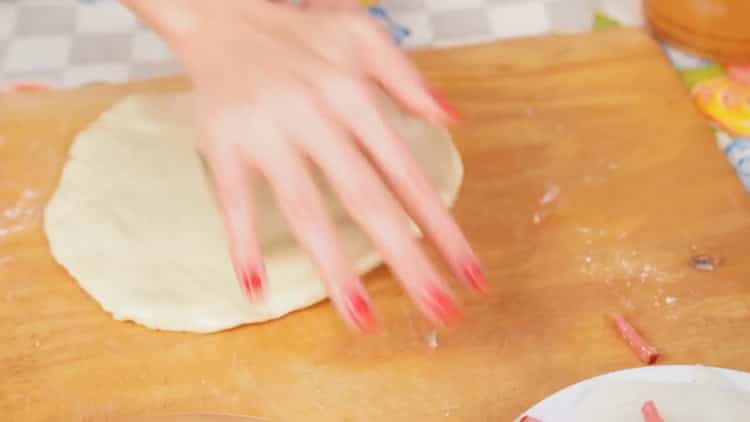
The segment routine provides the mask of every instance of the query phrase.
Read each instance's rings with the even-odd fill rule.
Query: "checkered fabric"
[[[22,0],[0,3],[0,81],[7,83],[31,80],[53,85],[72,86],[95,81],[121,81],[174,73],[178,68],[170,51],[156,35],[139,21],[117,1],[89,2],[77,2],[70,0]]]
[[[0,86],[20,81],[33,81],[58,86],[74,86],[89,82],[108,81],[113,82],[169,75],[179,71],[180,67],[162,41],[116,0],[81,1],[67,0],[0,0]],[[571,31],[588,29],[591,25],[593,4],[604,0],[382,0],[379,7],[371,8],[372,14],[390,24],[395,37],[407,48],[454,44],[538,34],[553,30]],[[640,0],[608,0],[616,6]]]

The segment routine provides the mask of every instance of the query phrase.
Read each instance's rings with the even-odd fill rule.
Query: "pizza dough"
[[[747,392],[742,392],[729,380],[704,367],[694,367],[693,383],[682,383],[623,381],[604,384],[590,389],[577,405],[574,420],[578,422],[629,422],[642,421],[641,407],[647,401],[652,399],[665,421],[686,422],[727,421],[745,421],[750,413],[750,399]]]
[[[154,329],[201,332],[214,332],[243,324],[270,320],[326,299],[326,292],[315,268],[291,236],[266,183],[255,186],[259,236],[265,257],[269,281],[262,304],[247,301],[235,279],[222,224],[207,170],[194,148],[195,138],[191,125],[190,93],[176,94],[139,94],[128,97],[103,114],[75,139],[58,188],[46,208],[44,224],[53,256],[101,306],[119,320],[131,320]],[[385,110],[394,127],[408,143],[428,176],[438,188],[446,204],[452,205],[462,181],[463,169],[459,155],[446,131],[404,114],[383,96]],[[325,183],[318,177],[319,185],[324,191],[343,246],[360,274],[369,271],[381,262],[380,256],[338,203]]]

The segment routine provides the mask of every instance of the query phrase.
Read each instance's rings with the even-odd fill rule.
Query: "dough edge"
[[[265,305],[262,310],[251,317],[237,312],[233,318],[227,318],[225,314],[219,318],[203,317],[186,322],[185,318],[145,311],[139,308],[124,307],[117,301],[103,295],[97,286],[97,281],[91,282],[91,277],[99,277],[69,253],[70,246],[61,227],[65,227],[66,221],[65,202],[68,195],[76,196],[75,192],[68,192],[77,185],[69,183],[76,164],[74,151],[99,131],[106,127],[126,108],[141,102],[160,101],[169,97],[176,98],[184,94],[132,94],[125,97],[109,109],[104,112],[93,122],[79,133],[71,146],[71,159],[65,164],[58,186],[45,208],[43,226],[48,239],[52,256],[77,282],[82,289],[116,320],[125,321],[132,321],[154,330],[181,331],[207,333],[227,330],[241,325],[259,323],[280,318],[286,315],[312,306],[326,299],[328,295],[317,273],[310,283],[320,287],[312,289],[292,306],[277,308]],[[455,173],[455,177],[449,177],[451,183],[438,187],[445,204],[450,208],[454,204],[463,181],[463,164],[459,153],[452,141],[450,133],[442,128],[432,127],[440,131],[439,136],[443,139],[435,139],[435,142],[442,142],[450,151],[451,162],[446,163],[447,172]],[[372,247],[367,252],[356,257],[354,265],[359,274],[364,275],[380,265],[382,261],[380,254]],[[421,236],[418,229],[412,224],[416,236]],[[337,227],[341,236],[341,224]],[[237,295],[242,295],[238,287]],[[272,278],[268,284],[274,284]]]

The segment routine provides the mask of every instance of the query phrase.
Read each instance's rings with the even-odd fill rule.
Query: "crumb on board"
[[[561,189],[558,185],[554,184],[550,184],[546,186],[545,191],[543,195],[539,200],[539,205],[547,205],[555,201],[558,197],[560,195]]]
[[[690,261],[690,265],[695,269],[699,271],[710,272],[714,271],[720,266],[722,262],[722,258],[718,256],[707,254],[696,254],[691,257]]]
[[[612,317],[614,324],[621,336],[642,362],[648,365],[655,363],[658,359],[660,355],[658,351],[645,340],[637,331],[622,315],[616,314],[612,315]]]
[[[427,334],[426,339],[427,344],[428,348],[432,349],[436,349],[438,346],[437,333],[434,329]]]

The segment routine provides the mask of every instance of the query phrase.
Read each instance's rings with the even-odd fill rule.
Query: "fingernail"
[[[452,121],[457,122],[462,120],[461,117],[456,109],[447,98],[443,94],[438,91],[434,89],[429,89],[430,93],[433,98],[438,105],[447,117]]]
[[[360,292],[354,292],[348,297],[346,305],[351,320],[360,331],[365,332],[370,332],[374,330],[377,324],[370,305],[366,298]]]
[[[259,300],[262,295],[263,287],[263,283],[261,278],[257,272],[244,272],[242,278],[242,283],[243,289],[250,300],[255,301]]]
[[[427,305],[433,315],[437,317],[444,324],[449,325],[460,317],[460,312],[454,300],[446,292],[439,288],[432,285],[428,290]]]
[[[470,258],[463,268],[464,277],[475,289],[484,294],[489,293],[490,286],[479,264],[475,258]]]

